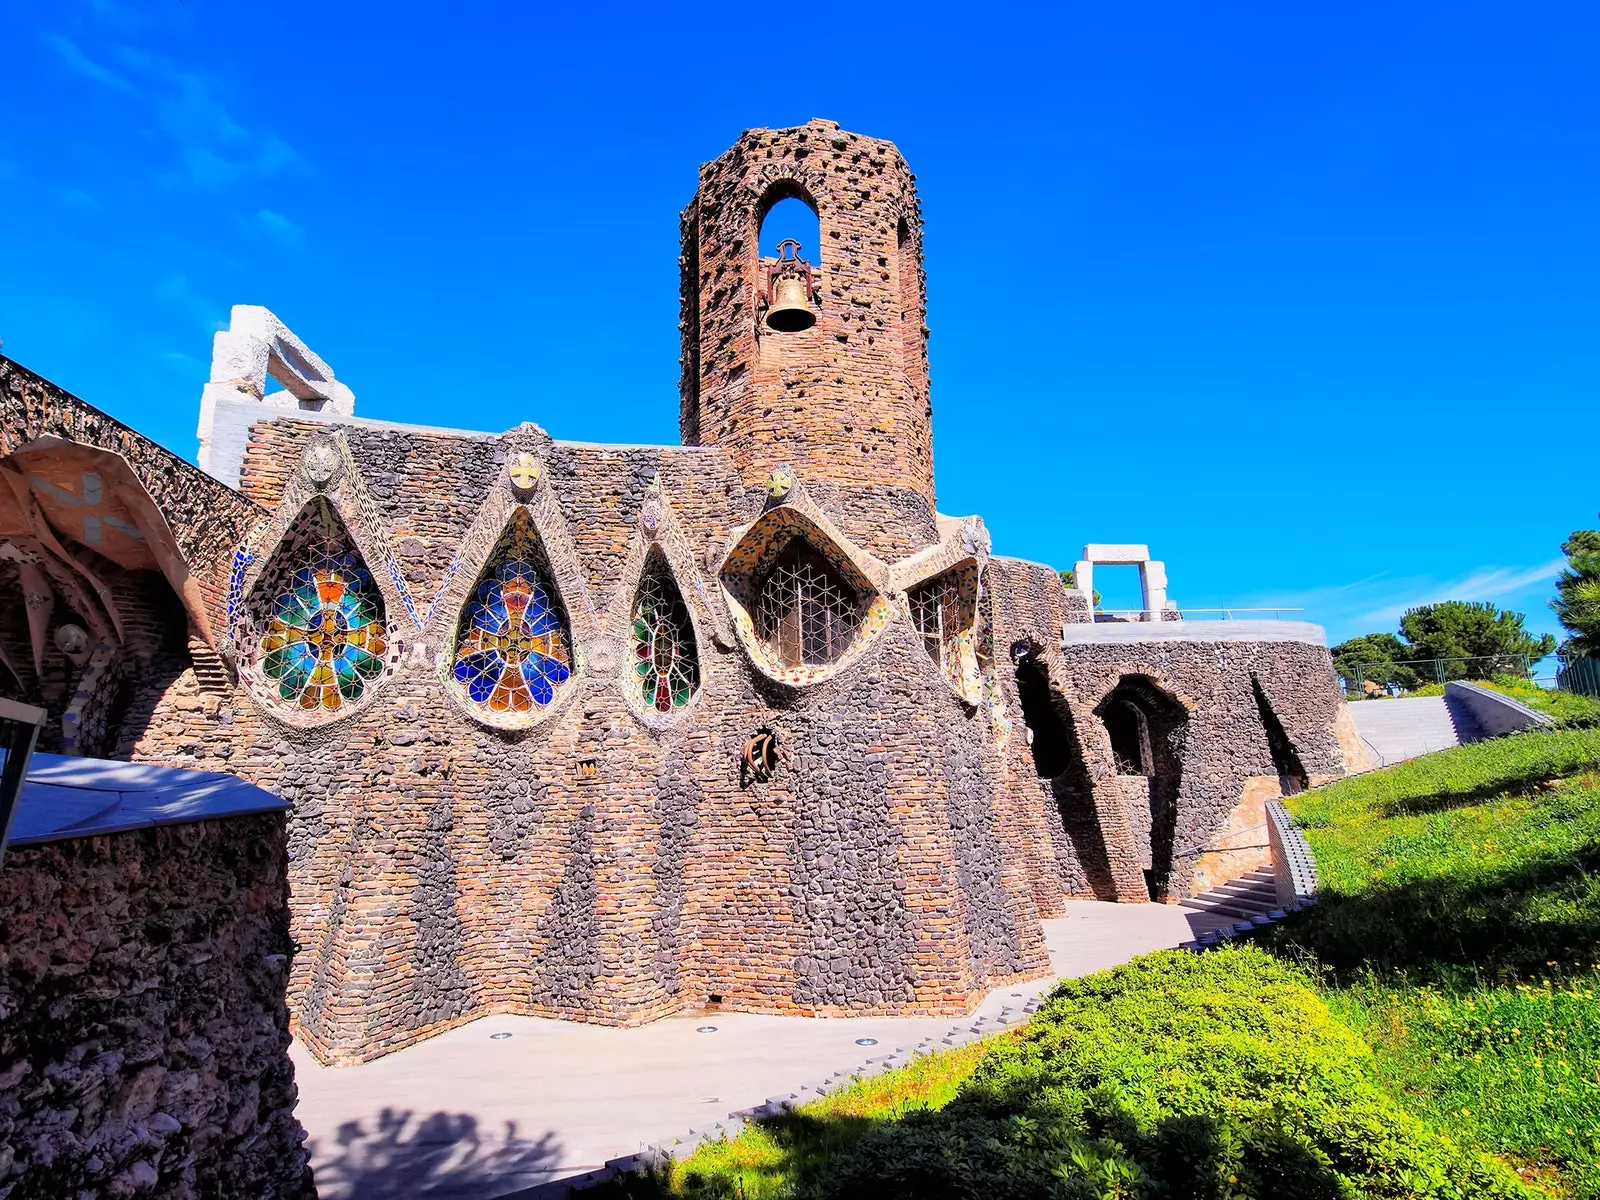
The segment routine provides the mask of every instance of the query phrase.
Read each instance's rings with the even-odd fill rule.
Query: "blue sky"
[[[1567,531],[1599,524],[1600,267],[1599,9],[1593,5],[1067,5],[1039,7],[657,5],[557,11],[525,6],[1,2],[9,78],[0,99],[0,333],[6,353],[189,457],[212,336],[235,302],[268,305],[333,365],[366,416],[494,429],[533,419],[559,438],[676,442],[677,214],[694,189],[696,169],[748,127],[795,125],[817,115],[898,144],[918,174],[925,214],[940,509],[985,515],[1000,551],[1069,567],[1085,542],[1148,541],[1184,606],[1299,605],[1336,638],[1392,626],[1407,605],[1449,598],[1489,600],[1527,612],[1533,629],[1556,629],[1545,605]],[[1104,579],[1107,607],[1135,603],[1132,573]]]

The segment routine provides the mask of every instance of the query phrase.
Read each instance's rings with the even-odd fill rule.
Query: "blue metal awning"
[[[288,810],[290,804],[269,792],[232,775],[138,763],[35,753],[30,761],[8,841],[13,846],[100,835],[215,818]]]

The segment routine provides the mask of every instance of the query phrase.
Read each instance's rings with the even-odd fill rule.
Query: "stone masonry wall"
[[[65,1197],[314,1198],[295,1102],[285,991],[291,946],[287,916],[283,814],[263,814],[8,849],[0,879],[0,1195],[10,1200],[60,1200]]]
[[[964,1011],[988,986],[1047,969],[1031,882],[1013,856],[1015,811],[996,784],[1005,771],[985,715],[961,702],[900,612],[848,673],[802,692],[775,686],[754,670],[731,635],[713,564],[756,509],[720,448],[604,447],[552,442],[534,427],[481,441],[344,426],[352,472],[328,492],[384,589],[389,626],[406,647],[370,701],[344,717],[309,729],[287,724],[245,687],[208,706],[188,674],[175,678],[128,748],[132,757],[233,771],[294,803],[289,852],[297,957],[290,991],[301,1036],[327,1062],[370,1058],[489,1011],[523,1012],[636,1024],[717,994],[727,1007],[804,1013]],[[532,446],[545,466],[539,501],[556,584],[571,621],[578,682],[573,697],[527,731],[489,729],[444,693],[434,656],[455,634],[461,591],[477,576],[481,512],[503,494],[505,463],[517,446]],[[700,695],[670,722],[643,721],[626,701],[618,664],[642,555],[640,511],[653,496],[684,545],[670,568],[696,623]],[[256,426],[245,461],[244,490],[276,512],[251,545],[260,559],[296,504],[299,454],[325,427],[285,419]],[[772,781],[745,786],[738,765],[743,745],[760,728],[776,728],[786,758]],[[378,557],[386,553],[405,586],[414,618]]]
[[[699,189],[682,216],[683,329],[682,430],[685,445],[722,445],[747,484],[757,484],[776,465],[792,463],[807,480],[904,488],[934,501],[920,216],[914,177],[893,144],[840,130],[835,122],[815,120],[791,130],[747,130],[726,154],[701,167]],[[763,326],[766,273],[757,240],[762,217],[774,202],[791,195],[803,199],[818,213],[821,247],[802,247],[817,273],[818,321],[806,331],[778,334]]]

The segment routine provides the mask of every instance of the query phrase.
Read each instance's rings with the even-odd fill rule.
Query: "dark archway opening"
[[[1182,780],[1182,757],[1187,741],[1187,710],[1144,676],[1124,676],[1095,712],[1107,729],[1130,822],[1143,857],[1143,871],[1151,900],[1167,900],[1173,868],[1179,794]]]
[[[1116,887],[1088,767],[1069,706],[1050,681],[1048,665],[1039,657],[1038,647],[1023,641],[1011,649],[1016,685],[1036,774],[1048,782],[1071,853],[1061,846],[1056,853],[1066,891],[1080,895],[1085,887],[1099,900],[1117,900]]]
[[[1279,776],[1281,791],[1287,796],[1306,790],[1309,785],[1309,778],[1296,749],[1266,696],[1257,676],[1252,674],[1252,690],[1265,733],[1275,772]]]
[[[1121,700],[1107,706],[1104,721],[1109,735],[1118,774],[1125,776],[1149,776],[1152,764],[1147,719],[1141,709],[1131,701]]]

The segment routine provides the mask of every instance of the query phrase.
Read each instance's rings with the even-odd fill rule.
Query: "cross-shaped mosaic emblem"
[[[509,475],[511,482],[516,489],[523,492],[530,491],[541,477],[542,469],[534,456],[527,452],[520,452],[513,458],[510,468]]]

